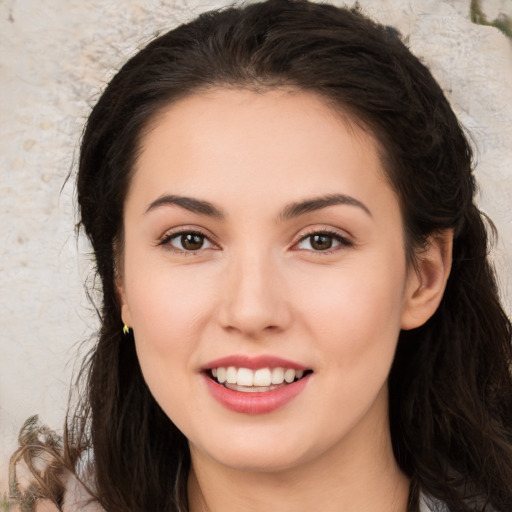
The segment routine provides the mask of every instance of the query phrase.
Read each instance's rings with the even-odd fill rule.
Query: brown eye
[[[188,233],[190,234],[181,235],[181,243],[183,248],[187,250],[196,250],[200,249],[203,245],[204,241],[204,237],[200,235],[193,233]]]
[[[315,250],[326,250],[331,248],[333,244],[333,240],[332,236],[324,234],[318,234],[316,235],[312,235],[310,238],[311,247]]]
[[[199,232],[182,232],[170,236],[165,243],[169,243],[174,249],[181,251],[191,252],[212,247],[212,244],[206,236]]]
[[[353,245],[349,240],[337,233],[318,231],[320,232],[312,233],[303,237],[296,246],[297,249],[318,252],[333,250],[343,246],[345,247],[349,247]]]

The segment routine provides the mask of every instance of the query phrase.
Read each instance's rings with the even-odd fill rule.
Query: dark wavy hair
[[[470,146],[444,94],[426,67],[408,50],[394,30],[371,21],[357,10],[298,0],[273,0],[210,12],[155,39],[121,68],[92,110],[82,140],[77,186],[82,226],[92,244],[102,285],[101,326],[97,343],[82,371],[87,386],[78,410],[69,417],[64,439],[65,463],[73,470],[86,449],[92,450],[94,462],[94,494],[107,511],[170,511],[187,510],[186,481],[190,461],[187,440],[155,402],[144,380],[136,357],[133,336],[124,337],[116,288],[116,262],[122,247],[123,205],[144,131],[163,108],[183,97],[216,87],[238,87],[258,90],[284,86],[315,93],[373,134],[380,146],[383,166],[400,201],[409,258],[435,233],[446,229],[454,230],[453,263],[445,293],[437,312],[420,328],[401,332],[389,382],[391,437],[398,465],[411,479],[409,511],[417,511],[419,490],[444,501],[453,512],[493,509],[500,512],[512,511],[512,365],[511,325],[500,304],[494,275],[488,259],[488,223],[474,204],[475,184]]]

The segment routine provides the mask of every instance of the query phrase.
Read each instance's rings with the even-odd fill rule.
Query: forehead
[[[378,144],[370,132],[362,128],[344,112],[334,108],[317,94],[291,89],[272,89],[261,92],[242,89],[224,89],[220,88],[188,96],[166,107],[153,121],[141,140],[141,150],[135,166],[130,194],[141,188],[145,189],[147,201],[162,193],[205,195],[216,195],[219,200],[237,195],[261,202],[270,195],[295,200],[305,195],[333,193],[351,193],[355,195],[384,187],[389,190],[381,162]]]
[[[202,132],[210,128],[221,128],[227,131],[237,123],[244,126],[244,131],[259,132],[261,127],[278,129],[282,138],[284,122],[288,120],[288,135],[305,135],[312,141],[316,138],[309,123],[323,121],[324,127],[338,125],[342,125],[344,129],[350,131],[353,137],[363,143],[379,144],[371,130],[345,107],[314,92],[291,87],[276,87],[248,88],[226,86],[209,88],[183,97],[162,108],[152,119],[144,131],[141,142],[144,150],[154,130],[161,131],[165,124],[169,133],[174,126],[174,135],[191,136],[191,132]]]

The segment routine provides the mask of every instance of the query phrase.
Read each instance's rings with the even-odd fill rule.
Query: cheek
[[[351,279],[347,277],[337,289],[325,294],[314,294],[308,312],[308,328],[313,332],[317,348],[320,353],[318,375],[322,377],[326,397],[331,396],[328,415],[330,421],[334,421],[333,432],[337,432],[341,425],[347,431],[365,415],[384,391],[394,356],[400,329],[400,293],[388,293],[394,288],[392,283],[386,279],[378,281],[375,276],[364,276],[359,273],[357,278]]]
[[[341,372],[346,372],[360,366],[370,366],[389,365],[392,360],[400,330],[405,281],[405,264],[401,266],[394,265],[388,264],[380,258],[379,262],[358,262],[341,268],[336,272],[324,276],[320,273],[311,277],[308,295],[296,290],[294,294],[301,301],[302,321],[322,346],[322,349],[334,358],[329,364],[336,364]]]
[[[148,335],[157,350],[168,350],[171,341],[180,340],[182,345],[188,345],[190,333],[198,327],[203,313],[207,311],[213,302],[215,291],[213,279],[204,280],[204,274],[193,270],[193,266],[172,271],[164,265],[152,264],[150,268],[143,271],[133,271],[131,275],[136,277],[127,283],[127,297],[135,328],[141,334]]]
[[[127,297],[133,323],[137,354],[144,377],[155,398],[161,405],[173,402],[176,396],[181,396],[190,389],[181,389],[181,385],[192,372],[196,371],[198,362],[196,358],[207,322],[219,291],[215,278],[210,272],[198,272],[194,265],[172,269],[168,265],[155,262],[142,265],[134,257],[127,263],[126,272],[127,278]]]
[[[193,409],[192,389],[188,380],[191,371],[195,371],[193,356],[198,344],[198,336],[194,334],[200,329],[200,320],[199,313],[207,305],[206,291],[191,274],[181,279],[179,274],[166,278],[164,273],[153,267],[153,271],[138,275],[137,281],[132,283],[128,291],[133,320],[136,350],[144,378],[155,399],[171,418],[178,417],[184,413],[183,404],[188,404],[188,409]]]
[[[307,295],[307,300],[304,304],[308,308],[314,310],[315,314],[310,316],[321,317],[327,324],[343,322],[344,327],[341,332],[351,328],[362,329],[371,328],[373,323],[385,324],[394,323],[401,310],[403,299],[404,280],[401,276],[396,279],[388,275],[376,275],[370,271],[366,272],[353,272],[349,269],[345,269],[337,275],[336,273],[328,275],[323,282],[317,279]]]

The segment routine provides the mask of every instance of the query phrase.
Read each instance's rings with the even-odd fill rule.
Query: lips
[[[254,358],[246,356],[232,356],[211,362],[202,369],[208,389],[215,399],[228,409],[236,412],[250,414],[261,414],[271,412],[284,406],[301,392],[309,380],[312,370],[294,362],[274,357],[262,356]]]

